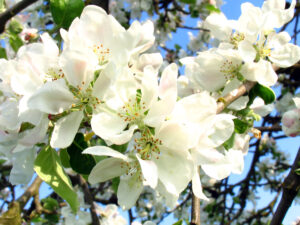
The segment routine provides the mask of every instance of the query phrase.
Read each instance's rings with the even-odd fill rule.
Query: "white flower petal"
[[[159,86],[159,96],[162,100],[165,96],[174,96],[175,99],[177,99],[177,82],[178,68],[176,64],[174,62],[166,67],[162,73]]]
[[[206,19],[204,23],[204,27],[210,30],[210,31],[214,37],[220,40],[229,40],[230,36],[232,32],[232,27],[231,27],[229,22],[223,13],[211,13]]]
[[[58,120],[55,125],[52,135],[50,143],[51,147],[56,148],[65,148],[71,145],[78,130],[81,122],[83,118],[83,112],[81,111],[74,111],[76,112],[72,112],[68,115]]]
[[[238,51],[242,58],[245,62],[253,62],[255,58],[257,53],[253,46],[253,45],[250,41],[244,40],[240,42],[239,41],[238,47]]]
[[[98,63],[97,58],[95,57],[91,57],[94,55],[86,54],[83,52],[71,50],[66,50],[61,54],[60,61],[60,65],[68,82],[75,87],[87,87],[94,77],[94,72],[95,68]]]
[[[137,154],[137,158],[140,164],[142,171],[144,179],[145,179],[143,183],[145,184],[143,185],[148,185],[152,188],[154,189],[157,185],[158,179],[158,174],[156,165],[153,161],[149,160],[142,160]]]
[[[143,185],[141,181],[140,182],[139,177],[135,174],[131,176],[130,175],[123,178],[121,178],[118,188],[117,196],[118,200],[118,203],[122,208],[124,210],[130,209],[135,204],[141,193],[143,189]]]
[[[278,48],[271,52],[271,54],[269,57],[272,62],[276,65],[283,68],[292,66],[300,60],[300,48],[299,46],[289,43],[285,45],[284,45],[279,48]]]
[[[72,93],[70,92],[63,79],[62,79],[51,82],[49,82],[45,84],[32,95],[28,101],[28,106],[33,109],[37,109],[43,112],[53,114],[58,114],[70,108],[74,102],[74,97]]]
[[[35,157],[36,153],[35,154],[35,149],[31,148],[24,151],[13,154],[13,158],[12,161],[13,167],[10,173],[10,175],[9,180],[12,185],[25,184],[29,183],[33,175],[34,171],[33,169]]]
[[[205,196],[205,194],[203,192],[201,183],[200,178],[200,176],[198,172],[198,168],[196,167],[195,166],[194,173],[192,180],[192,188],[193,192],[197,198],[205,200],[208,201],[210,200]]]
[[[234,124],[232,119],[235,118],[231,115],[227,114],[219,114],[215,116],[214,121],[212,121],[213,125],[210,130],[209,138],[211,141],[212,146],[216,147],[221,145],[222,144],[231,137],[232,134],[234,130]]]
[[[112,157],[121,159],[125,161],[128,161],[128,158],[126,156],[119,152],[108,147],[104,146],[94,146],[86,149],[81,153],[84,154],[88,154],[102,156],[110,156]]]
[[[95,133],[96,134],[105,140],[108,140],[114,143],[114,140],[119,136],[117,135],[121,135],[127,131],[124,131],[125,127],[126,129],[127,124],[123,119],[116,115],[111,113],[101,112],[101,113],[94,115],[93,116],[91,122],[92,129]],[[122,143],[123,144],[127,142]]]
[[[245,63],[242,67],[241,72],[245,79],[252,81],[256,81],[261,84],[269,87],[275,84],[277,80],[277,75],[274,71],[270,62],[263,60],[258,61],[260,62],[254,63],[256,62],[250,63]]]
[[[168,150],[161,147],[161,153],[158,159],[153,159],[157,165],[158,171],[159,180],[163,183],[167,191],[175,195],[179,195],[186,187],[191,180],[193,175],[194,166],[190,154],[186,151],[178,151]]]
[[[94,184],[107,181],[115,177],[119,177],[120,176],[126,172],[126,167],[122,167],[122,163],[126,162],[125,161],[119,158],[107,158],[109,159],[104,159],[99,162],[95,166],[92,170],[88,178],[89,183]]]
[[[242,96],[240,97],[228,106],[227,108],[234,110],[240,110],[246,108],[247,104],[249,100],[249,97],[247,96]]]

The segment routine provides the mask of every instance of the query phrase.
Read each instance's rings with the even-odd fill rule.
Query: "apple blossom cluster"
[[[120,177],[117,193],[119,205],[124,209],[129,209],[135,204],[145,186],[149,186],[165,199],[167,206],[174,207],[182,191],[192,182],[193,193],[199,198],[208,200],[201,187],[199,166],[210,178],[218,180],[225,178],[231,173],[242,173],[244,157],[248,150],[250,137],[248,131],[260,136],[257,130],[252,129],[253,121],[267,114],[273,109],[272,105],[264,105],[263,100],[258,98],[250,100],[248,96],[243,96],[228,106],[224,113],[218,113],[218,101],[222,101],[222,97],[231,92],[247,80],[258,82],[263,87],[267,88],[276,83],[277,77],[270,63],[282,67],[291,66],[300,59],[300,48],[287,42],[291,39],[286,32],[277,33],[272,29],[280,27],[292,18],[295,5],[294,0],[288,10],[284,9],[283,0],[267,0],[261,10],[248,3],[242,4],[242,14],[238,21],[228,21],[223,14],[211,14],[204,23],[206,28],[210,29],[213,36],[221,41],[219,47],[200,53],[195,57],[186,57],[180,61],[186,66],[185,75],[178,78],[178,66],[173,63],[161,70],[163,59],[159,53],[145,53],[154,43],[154,27],[152,21],[147,21],[142,24],[136,21],[126,30],[110,15],[97,6],[86,6],[80,17],[75,19],[68,30],[61,29],[60,33],[63,40],[62,52],[48,33],[41,34],[41,42],[24,45],[19,49],[15,58],[10,60],[0,59],[1,72],[0,123],[0,152],[10,160],[13,166],[9,180],[13,184],[28,183],[32,177],[34,161],[40,146],[49,145],[54,149],[66,149],[72,144],[77,133],[84,133],[84,138],[88,143],[93,138],[101,138],[105,144],[101,145],[89,145],[82,153],[102,157],[92,169],[88,177],[89,184],[95,184]],[[125,151],[115,150],[114,145],[126,146]],[[70,212],[66,208],[65,215]]]

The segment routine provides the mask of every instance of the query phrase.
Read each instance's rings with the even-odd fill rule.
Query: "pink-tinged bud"
[[[292,109],[294,110],[290,110],[284,113],[282,119],[282,128],[285,134],[288,136],[294,137],[300,134],[300,109]]]

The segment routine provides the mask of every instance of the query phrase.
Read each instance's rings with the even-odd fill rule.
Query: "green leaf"
[[[108,146],[115,150],[120,152],[123,153],[127,150],[128,144],[129,143],[126,143],[122,145],[114,145]]]
[[[0,58],[8,59],[7,58],[6,50],[4,48],[0,47]]]
[[[248,128],[248,123],[238,119],[235,119],[233,120],[235,128],[235,132],[240,133],[238,134],[242,134],[245,133]]]
[[[180,2],[188,4],[195,4],[196,2],[196,0],[179,0]]]
[[[178,221],[174,223],[172,224],[174,225],[182,225],[183,221],[182,219]]]
[[[61,149],[59,153],[60,158],[63,166],[65,168],[71,168],[70,161],[70,157],[67,151],[67,149]]]
[[[111,186],[115,193],[117,193],[118,187],[120,182],[120,178],[118,177],[116,177],[112,179],[112,186]]]
[[[73,20],[77,17],[79,17],[84,7],[84,2],[81,0],[50,0],[50,8],[52,16],[54,21],[58,26],[63,28],[68,29]]]
[[[84,135],[81,133],[77,133],[73,142],[67,149],[68,154],[70,158],[70,165],[72,169],[78,173],[83,174],[89,174],[94,166],[96,165],[96,162],[93,156],[88,154],[82,154],[82,150],[83,152],[88,146],[84,139]]]
[[[17,34],[11,33],[9,35],[9,43],[14,51],[17,52],[19,48],[23,45],[23,41],[22,40]]]
[[[78,210],[79,204],[76,193],[73,189],[72,185],[69,178],[65,172],[62,166],[59,156],[55,150],[48,146],[40,151],[35,161],[34,169],[40,178],[52,187],[55,192],[69,203],[74,213]]]
[[[300,176],[300,168],[299,168],[295,170],[295,173]]]
[[[43,208],[47,209],[48,210],[53,211],[59,208],[59,204],[58,204],[57,200],[54,199],[50,197],[46,198],[41,200],[41,201],[43,204]]]
[[[275,101],[276,97],[274,91],[268,87],[262,85],[258,83],[250,90],[249,96],[249,100],[248,105],[251,105],[256,97],[258,96],[263,99],[265,104],[269,104]]]
[[[224,148],[227,150],[231,149],[233,147],[234,143],[235,136],[235,132],[233,132],[232,136],[225,142],[223,144]]]
[[[9,32],[13,33],[14,34],[18,34],[22,32],[23,28],[22,24],[17,20],[16,19],[12,19],[9,24],[8,28]]]
[[[220,13],[221,12],[220,9],[216,8],[214,5],[210,4],[205,4],[205,7],[210,13],[215,12]]]

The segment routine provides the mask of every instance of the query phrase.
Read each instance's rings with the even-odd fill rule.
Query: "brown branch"
[[[0,33],[2,33],[4,32],[6,23],[13,17],[27,7],[32,4],[36,2],[38,0],[24,0],[19,2],[12,7],[8,9],[4,12],[0,14]]]
[[[228,94],[224,97],[221,99],[223,100],[218,103],[217,113],[219,113],[223,111],[227,106],[240,97],[250,90],[252,88],[253,88],[256,83],[257,82],[247,81],[237,89],[236,89]]]
[[[272,131],[281,131],[282,129],[280,125],[276,124],[275,125],[266,127],[255,127],[255,129],[257,129],[261,131],[261,132]]]
[[[41,178],[37,176],[35,180],[33,182],[27,189],[23,194],[23,195],[18,198],[17,201],[18,201],[20,205],[20,209],[23,209],[24,207],[31,197],[37,195],[39,192],[39,188],[42,182],[42,180]]]
[[[199,225],[201,224],[200,217],[200,199],[198,198],[193,194],[192,197],[192,214],[191,223],[189,224],[194,225]]]
[[[83,179],[81,175],[78,175],[79,181],[80,184],[83,189],[85,201],[90,205],[90,211],[92,219],[92,225],[100,225],[100,223],[99,218],[97,214],[95,205],[94,204],[93,197],[89,189],[87,182]]]
[[[297,195],[297,194],[300,189],[300,175],[296,174],[295,170],[300,168],[300,147],[297,154],[292,167],[288,175],[285,179],[282,186],[283,188],[283,192],[282,197],[279,204],[273,217],[270,225],[281,225],[284,218],[287,212],[293,201]]]

